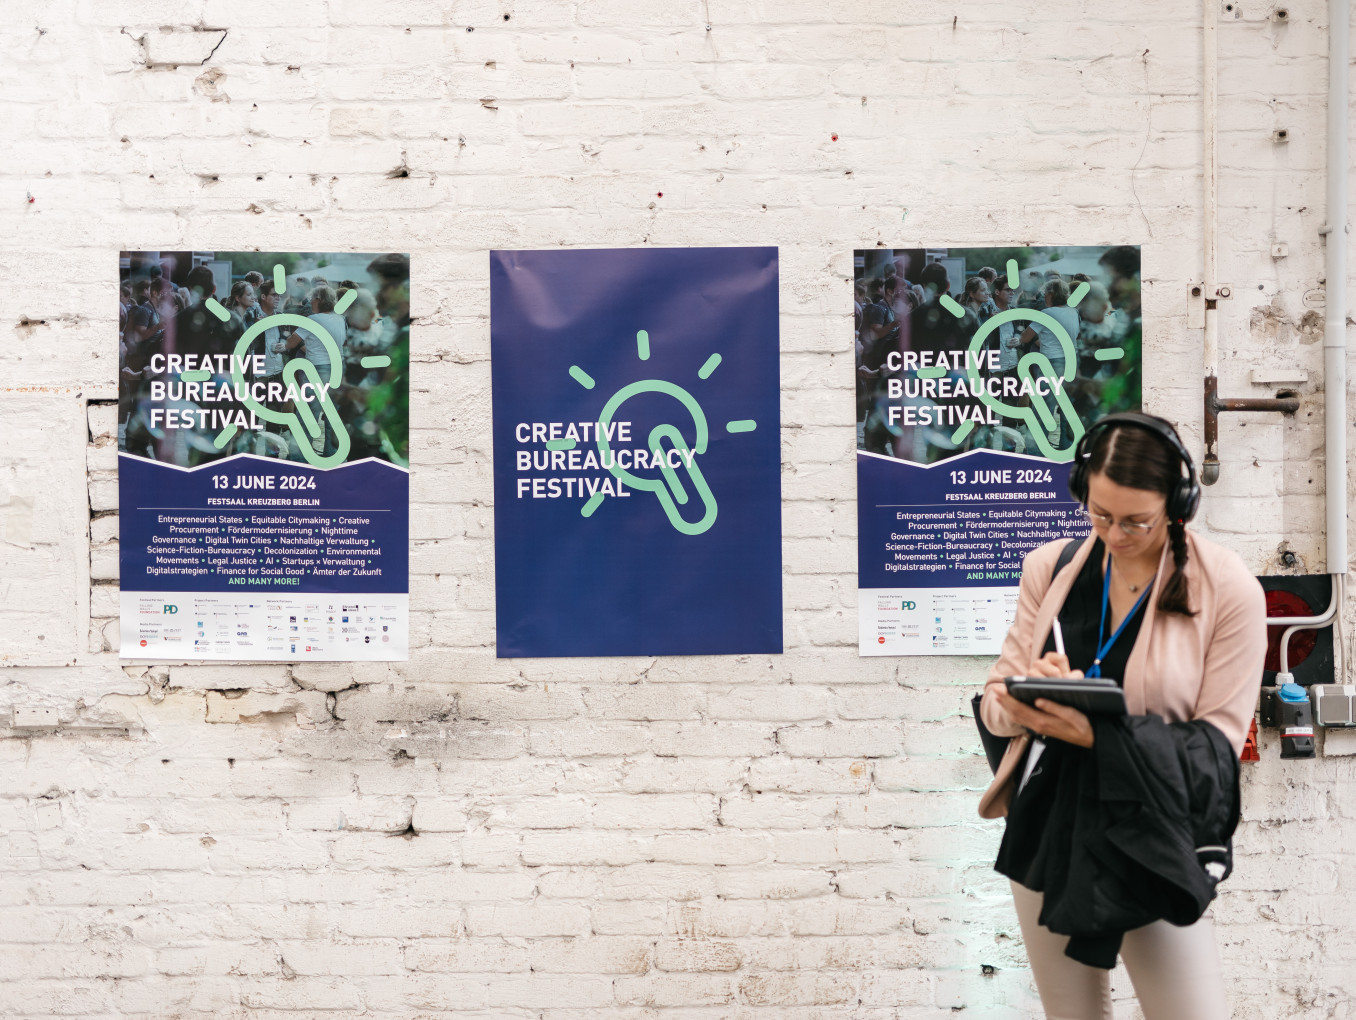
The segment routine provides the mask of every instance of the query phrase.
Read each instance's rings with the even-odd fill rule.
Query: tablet
[[[1114,680],[1106,678],[1064,678],[1006,677],[1004,681],[1009,694],[1027,704],[1033,704],[1039,697],[1078,709],[1088,715],[1125,715],[1127,711],[1123,690]]]

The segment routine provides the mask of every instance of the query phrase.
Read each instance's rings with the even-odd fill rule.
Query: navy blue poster
[[[855,253],[855,342],[859,552],[859,654],[864,655],[997,654],[1014,615],[1023,557],[1041,544],[1088,534],[1089,526],[1066,484],[1075,447],[1089,424],[1108,413],[1140,409],[1142,328],[1139,247],[1105,246],[868,249]]]
[[[408,657],[409,527],[409,257],[402,254],[139,251],[122,253],[119,322],[120,655],[137,659],[269,661],[400,660]]]
[[[775,248],[728,248],[496,251],[490,257],[497,629],[499,657],[769,653],[782,652],[779,402],[778,256]]]

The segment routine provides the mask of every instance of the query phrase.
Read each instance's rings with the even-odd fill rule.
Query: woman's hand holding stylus
[[[1071,670],[1067,656],[1061,652],[1053,651],[1045,653],[1042,657],[1031,662],[1025,674],[1030,677],[1043,677],[1058,678],[1067,677],[1082,678],[1084,674],[1081,670]]]
[[[1033,707],[1013,697],[1000,687],[996,692],[999,705],[1011,721],[1039,735],[1088,748],[1093,746],[1094,732],[1088,717],[1079,710],[1044,699],[1037,699]],[[1056,652],[1047,652],[1044,656],[1032,662],[1025,675],[1033,677],[1083,677],[1082,670],[1070,670],[1067,656]]]

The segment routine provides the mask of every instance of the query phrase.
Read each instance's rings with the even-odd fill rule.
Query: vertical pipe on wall
[[[1211,325],[1217,278],[1217,187],[1216,124],[1218,78],[1217,0],[1203,0],[1203,190],[1204,296],[1206,300],[1206,334],[1205,367],[1207,376],[1217,375],[1218,349],[1217,334]]]
[[[1288,641],[1295,630],[1331,625],[1335,633],[1338,654],[1336,679],[1343,682],[1347,666],[1346,636],[1341,614],[1345,601],[1347,564],[1346,320],[1347,314],[1347,250],[1349,73],[1348,64],[1350,21],[1349,0],[1329,0],[1329,51],[1327,113],[1324,381],[1325,405],[1325,530],[1327,572],[1332,576],[1333,593],[1328,612],[1321,617],[1288,619],[1269,623],[1296,623],[1284,632],[1280,644],[1282,677],[1286,675]]]
[[[1347,315],[1348,100],[1349,0],[1329,0],[1329,84],[1327,102],[1327,211],[1324,362],[1326,486],[1326,529],[1327,571],[1333,574],[1346,574],[1347,568],[1346,319]]]
[[[1213,407],[1218,388],[1218,326],[1216,318],[1217,258],[1217,169],[1216,146],[1217,80],[1217,31],[1218,11],[1217,0],[1202,0],[1203,94],[1203,275],[1204,329],[1203,353],[1204,373],[1204,455],[1200,480],[1207,485],[1213,484],[1219,476],[1218,439],[1218,419]]]

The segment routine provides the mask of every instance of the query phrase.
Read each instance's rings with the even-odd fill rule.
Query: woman
[[[256,355],[261,348],[264,361],[263,372],[260,380],[265,386],[265,405],[270,411],[287,412],[292,410],[291,402],[277,395],[286,391],[286,382],[283,377],[287,347],[287,334],[283,331],[288,328],[274,325],[263,330],[258,339],[258,344],[251,347],[251,353]],[[266,279],[259,285],[258,304],[261,318],[272,318],[278,311],[284,296],[277,292],[273,281]],[[282,431],[276,423],[269,422],[264,425],[265,431]]]
[[[251,321],[257,298],[253,286],[246,280],[241,279],[233,285],[224,307],[228,310],[235,321],[235,329],[236,335],[242,334]]]
[[[890,309],[901,324],[908,319],[917,304],[914,293],[907,280],[900,276],[896,276],[894,289],[889,299]]]
[[[152,341],[161,345],[172,336],[173,324],[179,308],[175,299],[176,290],[173,284],[163,277],[157,277],[152,280],[149,297],[158,321],[157,330],[152,335]]]
[[[996,374],[1004,383],[1002,400],[1017,406],[1026,406],[1026,398],[1014,392],[1019,388],[1018,365],[1021,355],[1020,335],[1022,330],[1018,322],[1011,321],[1000,323],[994,334],[997,343],[998,367]],[[1017,291],[1011,287],[1006,277],[999,277],[994,280],[991,299],[996,314],[1016,307]],[[1009,379],[1014,380],[1011,386],[1005,382]]]
[[[1071,345],[1079,331],[1079,319],[1077,310],[1067,306],[1069,291],[1062,279],[1055,278],[1046,283],[1043,290],[1044,314],[1056,320]],[[1034,320],[1021,335],[1021,344],[1033,347],[1048,359],[1056,375],[1062,375],[1065,367],[1067,350],[1062,339],[1049,326],[1038,320]]]
[[[307,317],[323,328],[337,347],[341,367],[347,326],[343,316],[334,311],[337,299],[334,291],[325,284],[316,287],[309,297],[309,305],[313,310]],[[296,330],[286,342],[289,351],[301,347],[304,358],[312,364],[325,388],[331,383],[332,364],[330,352],[318,333],[303,327]],[[318,433],[312,438],[312,446],[317,455],[334,451],[327,441],[329,434],[323,409],[323,391],[312,395],[307,403],[317,421]],[[299,384],[306,381],[298,377]]]
[[[363,368],[361,362],[363,358],[381,353],[384,349],[385,334],[378,315],[375,297],[367,288],[351,287],[357,294],[343,314],[346,323],[347,335],[344,352],[345,368],[345,382],[354,386],[375,384],[379,377],[377,370]],[[342,288],[338,295],[342,299],[347,290]]]
[[[975,276],[970,278],[965,282],[961,304],[965,308],[974,312],[981,325],[994,311],[988,283],[983,277]]]
[[[1172,425],[1159,418],[1129,413],[1108,416],[1092,426],[1077,448],[1069,487],[1084,506],[1093,530],[1062,570],[1057,568],[1066,543],[1054,542],[1031,552],[1024,563],[1016,617],[988,679],[981,709],[986,726],[997,735],[1014,737],[979,808],[982,817],[1008,816],[996,869],[1009,877],[1031,967],[1048,1018],[1110,1018],[1109,969],[1121,953],[1147,1020],[1224,1020],[1229,1014],[1211,920],[1204,910],[1231,858],[1227,840],[1237,820],[1237,760],[1254,714],[1266,645],[1264,598],[1260,586],[1237,555],[1184,529],[1200,498],[1193,466]],[[1154,739],[1168,742],[1169,752],[1214,741],[1218,751],[1210,810],[1225,805],[1218,839],[1185,841],[1187,861],[1152,859],[1205,890],[1188,916],[1171,924],[1155,911],[1156,871],[1136,867],[1128,884],[1095,888],[1079,902],[1052,902],[1052,895],[1069,899],[1071,862],[1108,832],[1091,833],[1089,813],[1104,807],[1076,797],[1079,788],[1122,789],[1143,782],[1163,782],[1167,772],[1143,775],[1110,756],[1117,748],[1150,751]],[[1130,716],[1096,718],[1043,699],[1029,707],[1007,694],[1004,676],[1077,677],[1085,674],[1115,679],[1122,685]],[[1068,918],[1096,913],[1117,894],[1128,910],[1143,908],[1144,920],[1103,936],[1069,933]],[[1152,830],[1172,795],[1137,815],[1138,832]],[[1170,790],[1202,822],[1198,788]],[[1117,850],[1096,844],[1109,862]],[[1067,655],[1055,650],[1061,633]],[[1057,915],[1063,935],[1050,930]]]
[[[1125,332],[1127,324],[1111,303],[1108,290],[1102,283],[1094,281],[1089,283],[1089,288],[1083,300],[1076,307],[1081,326],[1075,342],[1079,357],[1078,375],[1085,379],[1109,376],[1115,372],[1115,362],[1100,362],[1096,360],[1096,352],[1107,347],[1114,347]]]
[[[1034,347],[1049,363],[1052,377],[1064,378],[1067,356],[1074,351],[1074,340],[1079,334],[1079,319],[1077,311],[1067,305],[1069,294],[1068,287],[1057,273],[1052,275],[1043,288],[1044,314],[1059,324],[1063,337],[1042,321],[1034,318],[1022,333],[1020,340],[1023,347]],[[1051,446],[1059,446],[1065,434],[1065,420],[1058,405],[1055,394],[1032,397],[1044,401],[1056,424],[1047,432]]]

